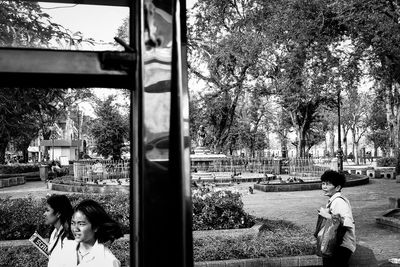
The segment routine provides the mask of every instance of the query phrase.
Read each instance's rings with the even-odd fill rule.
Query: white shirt
[[[90,250],[88,254],[84,256],[78,266],[78,247],[79,243],[73,240],[67,240],[64,242],[64,246],[61,252],[61,256],[59,259],[57,267],[119,267],[121,266],[120,262],[112,253],[108,248],[101,244],[96,241],[94,245]]]
[[[63,227],[61,226],[57,231],[56,227],[52,232],[49,240],[48,249],[49,254],[51,252],[49,258],[48,267],[55,267],[57,266],[53,263],[58,260],[56,259],[60,256],[58,254],[60,253],[63,246],[64,241],[61,236],[63,232]]]
[[[356,248],[356,244],[355,227],[351,206],[349,200],[343,196],[340,192],[336,192],[329,200],[327,206],[328,208],[330,205],[330,212],[333,214],[340,214],[341,217],[344,218],[343,225],[348,229],[345,234],[341,246],[345,247],[354,252]]]

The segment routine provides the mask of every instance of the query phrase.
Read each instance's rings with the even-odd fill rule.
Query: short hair
[[[69,238],[73,238],[72,234],[70,230],[70,226],[71,218],[73,213],[73,209],[70,201],[66,195],[61,195],[53,194],[46,200],[47,204],[54,210],[54,213],[59,213],[60,215],[59,219],[60,219],[61,224],[63,227],[64,231],[62,235],[62,238],[68,237]]]
[[[110,217],[110,216],[101,205],[97,202],[93,200],[88,199],[82,201],[74,208],[74,212],[79,211],[83,213],[91,224],[93,229],[97,229],[95,236],[96,240],[100,243],[104,243],[108,241],[112,242],[117,239],[123,236],[122,230],[120,224]]]
[[[332,170],[327,170],[322,174],[321,179],[322,182],[329,182],[335,186],[341,186],[341,188],[343,188],[345,184],[346,180],[345,175],[336,171]]]

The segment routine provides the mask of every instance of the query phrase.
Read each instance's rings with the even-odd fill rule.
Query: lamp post
[[[338,162],[338,171],[341,172],[343,171],[343,153],[341,143],[341,130],[340,113],[340,87],[338,90],[337,101],[338,99],[338,150],[337,154]]]

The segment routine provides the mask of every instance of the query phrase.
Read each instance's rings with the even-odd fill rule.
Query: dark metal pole
[[[52,161],[54,161],[54,130],[52,127],[51,132],[52,146]]]
[[[341,172],[343,171],[343,155],[341,143],[341,129],[340,112],[340,87],[338,90],[338,127],[338,150],[337,154],[338,160],[338,171]]]

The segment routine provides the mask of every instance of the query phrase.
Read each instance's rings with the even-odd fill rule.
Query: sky
[[[114,42],[113,38],[116,36],[117,29],[121,25],[124,18],[129,16],[129,8],[125,7],[102,6],[94,5],[86,5],[66,4],[41,2],[40,5],[43,11],[47,13],[52,17],[52,21],[61,25],[73,32],[81,31],[86,38],[93,38],[97,41]],[[191,8],[196,0],[187,0],[187,9]]]
[[[92,38],[98,41],[102,41],[106,43],[113,43],[119,26],[121,25],[124,18],[128,17],[129,13],[129,8],[125,7],[102,6],[92,5],[86,5],[66,4],[56,3],[40,2],[43,11],[51,16],[51,21],[59,24],[73,32],[81,31],[85,38]],[[118,93],[118,91],[111,89],[106,89],[98,88],[93,91],[97,96],[104,100],[108,95]],[[93,116],[94,114],[93,109],[89,103],[82,103],[81,108],[89,115]],[[106,49],[116,49],[109,45],[105,45],[103,46],[98,46],[93,50]],[[196,0],[187,0],[187,9],[191,8]],[[88,46],[82,48],[92,50],[92,47]]]

